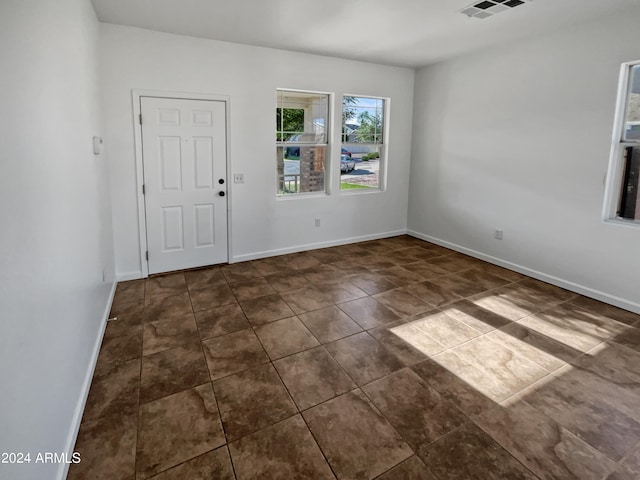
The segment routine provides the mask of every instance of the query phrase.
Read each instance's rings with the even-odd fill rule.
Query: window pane
[[[635,65],[630,69],[629,88],[629,94],[627,99],[625,123],[623,134],[623,140],[628,141],[640,141],[640,65]]]
[[[341,190],[353,190],[376,189],[381,187],[380,169],[383,159],[381,158],[384,150],[382,146],[360,145],[343,145],[341,156],[341,179],[340,186]]]
[[[316,192],[325,192],[325,169],[327,148],[324,146],[302,146],[277,146],[278,193],[279,194],[292,194]]]
[[[306,92],[296,92],[280,90],[277,93],[277,106],[276,110],[277,122],[276,141],[281,142],[309,143],[313,144],[322,143],[327,143],[328,139],[327,135],[328,103],[329,95]]]
[[[621,190],[620,207],[618,214],[621,218],[640,220],[640,197],[639,193],[640,173],[640,147],[630,146],[624,147],[624,164],[623,181]]]
[[[286,108],[276,108],[277,124],[277,141],[286,141],[295,136],[304,133],[304,109]]]
[[[326,191],[326,162],[328,138],[328,127],[329,95],[320,93],[277,90],[276,117],[276,134],[277,170],[278,180],[277,191],[279,195],[309,193]]]
[[[342,128],[342,141],[346,143],[366,143],[383,144],[384,100],[380,99],[363,97],[349,96],[343,97]]]

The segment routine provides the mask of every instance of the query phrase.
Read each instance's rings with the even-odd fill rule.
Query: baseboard
[[[385,232],[355,237],[351,237],[323,242],[299,245],[278,249],[255,252],[247,254],[237,255],[230,257],[229,263],[235,263],[293,253],[316,249],[348,244],[353,243],[390,237],[399,235],[403,235],[407,233],[406,229]],[[116,273],[116,278],[118,282],[140,279],[144,278],[142,271],[138,271],[123,273]]]
[[[585,296],[604,302],[629,311],[640,314],[640,304],[629,300],[612,295],[560,278],[517,264],[495,257],[446,241],[409,229],[406,234],[459,252],[479,259],[523,274]]]
[[[117,282],[121,282],[125,281],[141,279],[144,278],[143,275],[142,271],[134,271],[136,272],[121,273],[123,274],[118,273],[116,274],[116,278]]]
[[[316,249],[342,245],[359,242],[384,238],[405,234],[408,232],[404,229],[354,237],[344,238],[342,239],[294,246],[278,249],[269,250],[234,256],[229,263],[234,263],[270,257],[293,253],[301,252]]]
[[[111,307],[115,294],[117,282],[113,282],[107,303],[102,318],[102,323],[95,341],[92,357],[87,372],[82,389],[82,393],[76,407],[73,420],[65,450],[68,454],[68,459],[72,456],[79,431],[95,368]],[[58,480],[65,480],[67,476],[69,468],[69,464],[65,462],[60,464],[60,468],[58,472]]]

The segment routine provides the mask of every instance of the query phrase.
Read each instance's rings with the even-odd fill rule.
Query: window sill
[[[384,190],[380,188],[373,188],[369,189],[341,189],[340,191],[340,195],[364,195],[380,193],[384,193],[385,190]]]
[[[325,192],[312,192],[308,193],[288,194],[276,194],[276,201],[285,201],[305,199],[322,198],[329,197],[329,194]]]
[[[636,228],[640,228],[640,220],[632,220],[622,219],[617,217],[615,218],[607,218],[602,221],[605,223],[607,223],[620,226],[627,227]]]

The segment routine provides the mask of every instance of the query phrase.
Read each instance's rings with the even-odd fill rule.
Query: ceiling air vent
[[[459,11],[469,17],[480,18],[486,18],[491,16],[518,6],[530,1],[532,0],[484,0],[479,2],[475,2]]]

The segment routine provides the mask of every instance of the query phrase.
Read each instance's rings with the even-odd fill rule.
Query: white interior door
[[[228,262],[227,217],[226,131],[225,102],[148,97],[141,97],[141,110],[144,183],[149,274],[157,273]]]

